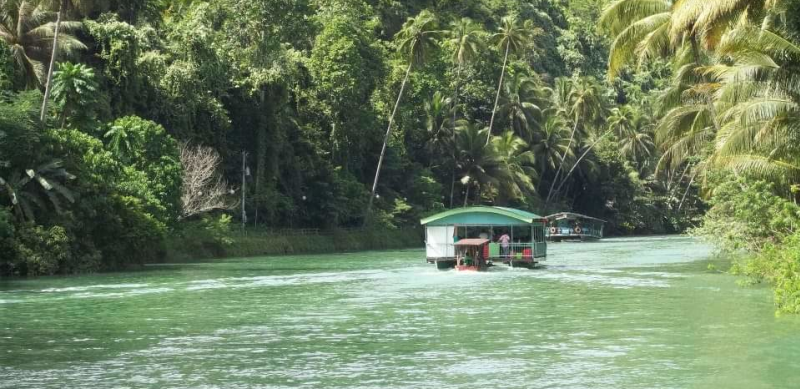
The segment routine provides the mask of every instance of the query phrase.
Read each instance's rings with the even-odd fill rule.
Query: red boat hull
[[[472,266],[460,265],[455,268],[459,271],[481,271],[481,269],[477,266]]]

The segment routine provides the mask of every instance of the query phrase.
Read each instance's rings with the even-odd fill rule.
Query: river
[[[707,247],[686,237],[614,238],[595,243],[551,243],[547,265],[533,270],[499,268],[487,273],[442,272],[425,263],[422,250],[227,260],[189,264],[150,266],[146,271],[0,282],[0,388],[610,388],[795,388],[800,386],[800,317],[776,316],[768,287],[737,287],[735,277],[707,269],[713,252]]]

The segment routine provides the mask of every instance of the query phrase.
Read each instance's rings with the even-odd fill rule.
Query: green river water
[[[551,243],[547,265],[534,270],[497,268],[487,273],[442,272],[425,263],[422,250],[228,260],[204,263],[154,266],[139,272],[0,282],[0,388],[616,388],[800,388],[800,317],[776,317],[768,287],[737,287],[734,277],[707,270],[712,250],[686,237],[608,239],[595,243]]]

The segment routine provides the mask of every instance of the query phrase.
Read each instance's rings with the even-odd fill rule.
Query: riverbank
[[[201,259],[287,255],[296,254],[320,254],[378,250],[387,250],[424,247],[423,229],[415,228],[387,229],[366,229],[339,229],[307,232],[303,230],[278,232],[266,231],[257,231],[235,232],[211,238],[193,235],[189,236],[183,235],[167,242],[166,262],[184,262]]]

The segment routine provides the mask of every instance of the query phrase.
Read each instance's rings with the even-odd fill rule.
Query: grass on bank
[[[315,232],[302,232],[282,231],[276,232],[264,230],[249,229],[244,232],[230,227],[230,217],[224,216],[219,219],[206,218],[198,222],[187,225],[167,240],[166,247],[166,261],[171,262],[180,262],[201,259],[298,254],[312,254],[375,250],[384,250],[423,247],[424,243],[423,232],[421,228],[381,229],[371,228],[343,230],[339,229]]]

